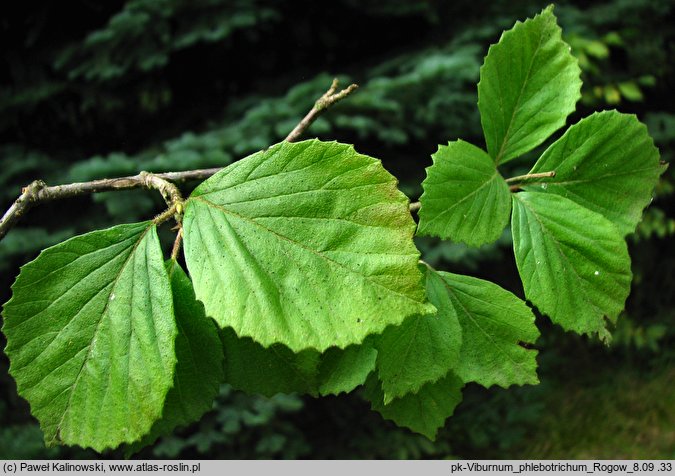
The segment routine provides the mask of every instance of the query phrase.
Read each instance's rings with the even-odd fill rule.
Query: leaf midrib
[[[518,362],[513,359],[495,340],[492,336],[485,331],[473,317],[472,313],[468,309],[447,282],[441,277],[441,280],[447,289],[449,293],[453,295],[464,311],[469,318],[474,324],[488,339],[499,350],[501,354],[505,355],[509,360],[519,368],[523,368],[526,378],[528,371],[524,367],[526,362]],[[475,297],[468,295],[472,298]],[[463,342],[462,346],[465,344]]]
[[[500,149],[495,159],[495,164],[499,164],[504,154],[504,150],[505,146],[508,141],[511,128],[513,124],[516,113],[521,108],[521,99],[526,86],[530,79],[530,76],[532,72],[532,68],[542,43],[543,39],[543,27],[539,34],[539,40],[534,52],[524,81],[515,104],[513,110],[509,124],[505,132]]]
[[[545,231],[544,235],[549,235],[551,239],[565,263],[573,272],[575,277],[580,280],[591,284],[588,279],[580,275],[577,270],[570,261],[569,257],[563,252],[560,242],[549,229],[540,219],[538,214],[521,199],[517,197],[517,194],[513,194],[514,198],[518,200],[522,205],[522,206],[528,210],[531,215],[533,215],[543,232]],[[601,319],[605,314],[605,312],[589,299],[588,295],[585,291],[585,287],[581,287],[581,292],[584,301],[590,305],[594,309],[596,313],[599,313]],[[605,327],[603,322],[603,328]]]
[[[557,181],[553,180],[545,182],[549,185],[556,185],[560,186],[565,185],[573,185],[591,183],[613,178],[645,172],[658,170],[662,167],[656,166],[658,167],[648,167],[614,173],[609,173],[583,179],[569,180]]]
[[[214,185],[212,189],[208,189],[204,190],[196,189],[191,198],[197,198],[204,197],[210,194],[233,190],[241,186],[248,186],[259,181],[272,178],[276,180],[280,177],[290,174],[296,174],[314,166],[318,166],[342,154],[346,149],[337,150],[334,154],[327,157],[325,151],[321,159],[310,163],[298,169],[284,170],[288,165],[300,155],[291,158],[289,162],[285,164],[284,169],[280,171],[274,171],[266,175],[259,176],[252,179],[250,177],[254,171],[264,164],[273,159],[273,156],[266,155],[262,152],[259,157],[259,163],[248,173],[246,177],[236,183],[225,186]],[[343,174],[371,165],[377,160],[363,155],[373,161],[353,169],[347,169]],[[278,153],[281,149],[276,149],[273,153]],[[234,164],[244,164],[243,160]],[[229,171],[233,174],[237,169]],[[331,182],[332,178],[326,184]],[[225,176],[225,173],[221,178]]]
[[[76,377],[75,381],[70,387],[70,394],[62,415],[61,419],[56,427],[56,431],[52,442],[60,438],[60,433],[66,416],[69,412],[75,390],[79,383],[84,367],[90,359],[94,341],[100,330],[101,323],[104,321],[110,302],[108,298],[95,329],[86,355]],[[148,232],[154,225],[151,225],[141,232],[138,239],[132,248],[130,253],[121,267],[119,272],[113,281],[111,292],[115,289],[121,275],[141,242],[145,237]]]
[[[497,179],[502,177],[496,169],[495,172],[485,181],[478,187],[473,190],[468,194],[458,201],[438,214],[430,220],[426,222],[425,228],[427,227],[432,223],[437,220],[441,217],[455,210],[455,208],[478,193]],[[431,200],[444,200],[444,198],[433,198],[432,196]],[[421,214],[425,207],[421,207],[420,214]],[[421,202],[424,197],[423,195],[420,199]]]
[[[597,156],[598,154],[592,144],[587,148],[587,144],[591,141],[599,134],[606,134],[600,136],[600,141],[606,141],[607,132],[596,130],[590,130],[584,138],[570,151],[564,152],[567,142],[575,139],[584,133],[583,128],[579,132],[580,124],[586,127],[591,127],[599,120],[608,115],[601,113],[594,113],[594,114],[580,121],[576,124],[570,127],[560,139],[552,144],[550,147],[533,166],[529,173],[534,173],[539,172],[545,169],[560,171],[566,163],[571,162],[573,167],[577,164],[581,163],[590,156]],[[616,151],[623,148],[624,143],[619,142],[608,149],[601,150],[603,156],[614,156]],[[632,139],[641,132],[636,129],[632,129],[631,136],[625,139],[628,140]],[[630,150],[634,150],[644,148],[643,146],[633,144]],[[558,151],[553,148],[559,143],[563,151],[553,155]],[[614,128],[614,134],[626,124],[621,124]],[[603,122],[612,126],[616,126],[610,123],[612,116]],[[612,176],[612,174],[605,174],[598,177]],[[550,162],[560,161],[555,165]],[[549,150],[553,151],[548,155]],[[586,124],[591,124],[591,126],[586,126]]]
[[[224,207],[202,198],[199,196],[188,199],[203,202],[208,207],[212,207],[226,214],[229,214],[247,222],[265,231],[281,240],[286,241],[326,261],[335,266],[343,269],[377,287],[385,289],[390,292],[401,296],[407,300],[419,304],[424,304],[424,302],[415,299],[397,290],[388,287],[371,279],[370,277],[359,273],[311,248],[306,246],[301,243],[279,233],[257,222],[251,218],[237,213]]]

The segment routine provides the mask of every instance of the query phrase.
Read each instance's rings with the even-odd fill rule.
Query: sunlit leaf
[[[644,124],[640,123],[634,115],[622,114],[615,111],[604,111],[590,116],[570,127],[562,137],[548,148],[532,169],[531,173],[555,171],[555,177],[540,180],[540,184],[523,187],[527,190],[560,195],[602,215],[614,223],[624,235],[632,232],[641,218],[643,210],[651,200],[653,191],[660,175],[667,168],[659,163],[659,154]]]
[[[565,329],[583,333],[597,333],[606,338],[605,317],[614,322],[622,308],[630,290],[631,275],[630,260],[625,241],[616,227],[600,214],[593,212],[562,196],[530,192],[514,193],[512,223],[515,257],[526,295],[540,310]]]
[[[508,223],[511,208],[511,204],[508,186],[497,170],[493,161],[484,151],[466,142],[459,140],[440,147],[433,157],[433,165],[427,169],[427,176],[423,183],[424,192],[420,199],[421,207],[419,214],[420,220],[418,232],[421,235],[432,235],[477,246],[497,240]]]
[[[282,143],[248,157],[226,168],[197,187],[187,203],[184,221],[186,259],[198,299],[204,303],[207,313],[222,326],[232,327],[239,336],[248,336],[264,346],[280,343],[297,352],[309,348],[322,351],[332,346],[344,347],[362,342],[369,334],[380,332],[388,325],[401,323],[408,315],[434,312],[434,308],[426,300],[417,261],[419,253],[411,240],[415,225],[408,210],[408,200],[396,187],[396,179],[383,169],[379,161],[356,152],[351,146],[311,140],[297,143]]]
[[[478,104],[489,155],[498,163],[504,163],[521,155],[539,145],[564,124],[567,116],[574,111],[576,103],[580,97],[580,71],[575,58],[571,55],[569,46],[561,38],[561,31],[552,12],[552,7],[548,7],[540,14],[522,23],[518,21],[512,29],[503,33],[499,42],[491,46],[481,68],[478,89]]]

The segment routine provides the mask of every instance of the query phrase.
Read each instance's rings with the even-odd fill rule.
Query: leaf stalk
[[[555,177],[556,173],[555,171],[549,171],[547,172],[535,173],[516,176],[506,179],[506,183],[516,183],[532,179],[542,178]]]

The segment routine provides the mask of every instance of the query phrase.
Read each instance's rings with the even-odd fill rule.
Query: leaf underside
[[[497,240],[508,223],[511,209],[510,193],[507,185],[497,170],[493,161],[484,151],[466,142],[459,140],[440,147],[433,157],[433,165],[427,168],[427,176],[422,184],[424,191],[420,199],[421,207],[419,214],[420,220],[418,234],[427,236],[431,235],[476,246],[492,242]]]
[[[513,195],[512,229],[516,261],[526,295],[540,310],[565,329],[587,334],[597,333],[606,338],[605,317],[614,322],[622,308],[630,290],[631,277],[629,256],[624,238],[615,226],[602,216],[583,207],[565,197],[549,194],[530,192],[524,192]]]
[[[480,81],[478,85],[478,105],[489,155],[499,164],[513,159],[531,150],[545,140],[554,132],[565,124],[566,117],[573,111],[580,96],[581,80],[577,60],[571,55],[569,46],[561,38],[561,31],[550,6],[533,18],[516,24],[511,30],[504,32],[499,42],[490,47],[480,72]]]
[[[60,443],[90,447],[98,451],[136,441],[150,430],[152,425],[161,415],[166,393],[173,384],[175,325],[169,279],[164,265],[155,225],[144,223],[121,225],[75,237],[45,250],[33,261],[24,266],[13,287],[13,297],[4,307],[4,331],[8,341],[6,352],[11,362],[10,372],[17,382],[19,394],[30,402],[32,414],[39,420],[47,445]]]
[[[281,143],[233,164],[201,184],[187,202],[184,220],[186,260],[198,299],[204,303],[207,315],[211,316],[222,326],[230,326],[241,337],[247,336],[266,347],[279,342],[296,352],[308,349],[323,351],[332,346],[344,347],[362,342],[369,334],[381,332],[387,325],[398,324],[408,315],[433,313],[434,309],[426,300],[417,264],[419,253],[411,240],[415,225],[408,211],[408,200],[396,187],[396,179],[384,170],[378,160],[357,153],[350,145],[311,140],[297,143]]]

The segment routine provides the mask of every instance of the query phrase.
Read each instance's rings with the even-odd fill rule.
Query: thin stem
[[[508,189],[512,192],[518,191],[521,187],[519,182],[531,179],[555,177],[556,173],[555,171],[550,171],[548,172],[536,173],[517,176],[506,179],[506,183],[516,183],[515,185],[511,185]],[[420,210],[421,206],[420,202],[411,202],[409,208],[411,213],[416,213]],[[528,185],[535,185],[539,183],[528,183]]]
[[[2,240],[11,227],[13,227],[25,213],[38,203],[38,194],[46,185],[43,181],[37,180],[22,189],[22,193],[8,209],[0,220],[0,240]]]
[[[178,234],[177,232],[176,238],[173,245],[171,255],[171,259],[175,261],[177,259],[181,246],[183,235],[183,230],[182,225],[179,225]]]
[[[178,204],[174,204],[168,208],[153,219],[153,223],[157,225],[164,223],[172,217],[177,213]]]
[[[222,170],[222,167],[217,167],[213,168],[192,170],[188,171],[172,172],[161,173],[153,174],[157,177],[173,182],[185,182],[195,180],[203,180],[210,177],[221,170]]]
[[[432,267],[429,263],[421,259],[418,260],[419,264],[420,264],[424,265],[430,269],[430,270],[435,271],[436,271],[436,269]]]
[[[316,101],[313,107],[288,135],[285,140],[289,142],[296,142],[309,127],[321,114],[325,110],[346,97],[359,87],[357,84],[352,84],[343,90],[336,92],[340,82],[335,78],[332,83],[331,87]]]
[[[177,172],[155,173],[144,172],[131,176],[52,186],[47,186],[42,180],[37,180],[22,189],[22,193],[0,219],[0,240],[2,240],[9,230],[33,207],[46,202],[95,193],[137,188],[155,189],[161,193],[169,209],[156,217],[155,221],[162,217],[160,222],[165,221],[175,214],[176,219],[179,223],[182,215],[183,200],[178,188],[173,182],[183,182],[193,180],[203,180],[219,172],[223,168],[211,168]],[[292,142],[297,140],[323,111],[352,93],[358,87],[355,83],[337,93],[338,80],[334,79],[330,88],[316,102],[313,107],[287,137],[286,141]],[[169,218],[163,218],[166,214]],[[172,213],[167,215],[171,209]]]
[[[550,172],[545,172],[529,174],[522,175],[509,178],[505,180],[507,184],[508,183],[520,182],[526,180],[540,178],[555,177],[556,173],[555,171],[548,171]]]
[[[179,189],[176,185],[162,178],[147,172],[141,172],[139,175],[145,188],[158,190],[162,195],[166,203],[170,207],[176,204],[176,208],[179,209],[183,199]]]
[[[526,184],[519,183],[514,185],[510,185],[509,187],[509,191],[514,192],[520,190],[523,186],[527,185],[528,186],[532,186],[543,185],[547,183],[545,182],[530,182]]]
[[[138,175],[111,179],[106,179],[55,186],[48,186],[42,181],[35,181],[23,189],[21,194],[0,220],[0,240],[4,237],[10,228],[29,210],[36,205],[46,202],[88,194],[109,191],[115,191],[125,189],[142,188],[158,190],[162,195],[167,205],[171,206],[182,203],[182,198],[180,192],[176,186],[159,176],[144,172],[137,174]],[[181,207],[175,207],[174,212]]]

